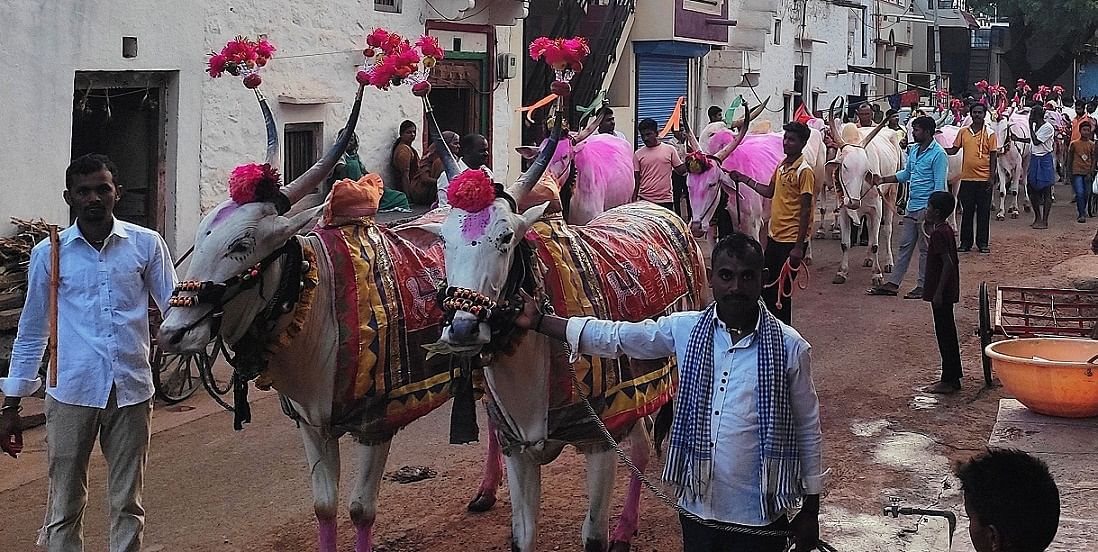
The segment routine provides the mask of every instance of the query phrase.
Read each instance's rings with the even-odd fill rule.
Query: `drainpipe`
[[[942,86],[941,53],[939,14],[939,7],[938,2],[941,0],[929,0],[927,1],[933,3],[934,11],[933,30],[934,28],[934,44],[935,82],[935,90],[941,90]]]

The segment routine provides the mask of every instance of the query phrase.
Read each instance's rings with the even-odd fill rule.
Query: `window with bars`
[[[284,155],[283,182],[290,182],[302,174],[316,162],[320,155],[322,143],[323,123],[294,123],[285,125],[284,132]]]
[[[402,5],[402,0],[374,0],[375,11],[382,12],[397,13],[401,13]]]

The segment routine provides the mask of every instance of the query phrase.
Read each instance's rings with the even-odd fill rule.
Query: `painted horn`
[[[745,119],[734,119],[730,125],[731,128],[742,128],[746,133],[747,126],[751,120],[757,119],[764,111],[770,99],[769,95],[761,104],[751,109],[746,109],[746,103],[745,106]]]
[[[741,131],[737,134],[734,140],[719,151],[714,155],[722,162],[740,145],[747,133],[747,129],[752,117],[752,110],[745,104],[745,117]]]
[[[883,119],[874,129],[871,133],[864,138],[861,144],[863,148],[867,147],[879,133],[886,125],[889,119]]]
[[[837,97],[833,99],[829,107],[828,112],[827,122],[829,126],[835,118],[835,114],[836,110],[842,111],[845,106],[845,101],[841,96],[837,96]]]
[[[521,204],[524,197],[542,177],[552,157],[559,142],[564,123],[563,119],[564,109],[557,109],[555,123],[549,138],[539,154],[532,164],[507,191],[517,204]]]
[[[592,135],[598,128],[605,118],[605,114],[601,114],[592,119],[592,120],[588,125],[579,132],[576,136],[572,138],[573,143],[577,144],[583,141]]]
[[[436,153],[442,161],[444,170],[448,180],[453,181],[461,172],[453,155],[445,141],[434,114],[432,105],[425,96],[423,100],[428,122],[428,133],[431,141],[435,146]]]
[[[281,192],[291,206],[299,201],[319,185],[331,172],[340,158],[344,154],[354,132],[359,118],[364,86],[360,85],[350,114],[343,133],[329,149],[326,154],[304,173],[292,182],[282,187]]]
[[[265,96],[256,88],[254,90],[263,114],[265,123],[267,138],[266,163],[272,167],[277,169],[279,166],[279,152],[278,129],[271,110]]]

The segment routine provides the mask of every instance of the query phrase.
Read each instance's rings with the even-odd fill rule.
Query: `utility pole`
[[[928,0],[928,2],[933,4],[934,19],[933,22],[934,46],[935,82],[935,91],[942,90],[941,49],[939,15],[939,2],[942,0]]]

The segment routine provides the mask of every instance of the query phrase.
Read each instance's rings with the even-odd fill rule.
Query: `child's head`
[[[1058,490],[1046,464],[1040,460],[1022,451],[1007,449],[990,449],[956,468],[957,475],[961,481],[966,512],[969,518],[971,539],[977,552],[1040,552],[1045,550],[1055,536],[1059,521],[1060,507]]]
[[[926,217],[927,222],[939,222],[943,221],[953,213],[955,206],[955,200],[952,194],[946,191],[937,191],[932,193],[928,201],[928,207]]]
[[[1079,128],[1080,132],[1080,136],[1085,140],[1091,140],[1094,135],[1094,129],[1093,125],[1090,121],[1086,120],[1080,124]]]

